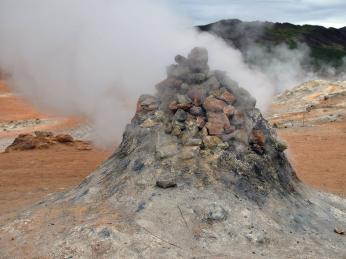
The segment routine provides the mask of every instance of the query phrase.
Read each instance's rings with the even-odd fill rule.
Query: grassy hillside
[[[269,48],[273,46],[285,43],[292,49],[297,48],[298,44],[303,43],[310,47],[313,66],[314,64],[317,70],[321,65],[326,64],[331,65],[337,68],[341,66],[343,58],[346,57],[346,27],[339,29],[310,25],[295,25],[288,23],[252,22],[244,22],[234,19],[229,20],[222,20],[218,22],[198,27],[202,31],[210,32],[224,39],[225,41],[241,50],[246,49],[251,44],[256,44],[260,46]]]

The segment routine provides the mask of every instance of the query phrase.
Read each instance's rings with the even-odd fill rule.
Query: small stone
[[[189,75],[187,79],[188,81],[188,83],[193,84],[199,84],[203,82],[207,79],[206,75],[203,73],[193,73]]]
[[[171,134],[173,129],[173,128],[171,123],[166,123],[164,127],[164,130],[166,134]]]
[[[228,106],[227,105],[224,101],[217,99],[213,97],[207,97],[203,104],[204,109],[209,112],[223,112],[224,107]]]
[[[234,115],[234,114],[236,110],[232,105],[227,105],[229,106],[225,106],[223,109],[224,114],[225,114],[229,117],[233,115]]]
[[[202,107],[192,106],[194,107],[190,108],[189,113],[195,116],[203,116],[204,114],[203,108]]]
[[[157,180],[156,182],[156,186],[160,188],[166,189],[170,188],[174,188],[178,186],[177,185],[176,182],[172,179],[165,179],[161,180]]]
[[[206,125],[206,122],[204,118],[199,116],[199,117],[196,118],[196,122],[198,127],[201,129]]]
[[[172,101],[169,105],[168,108],[173,111],[177,110],[178,108],[177,102],[176,101]]]
[[[176,95],[177,101],[177,103],[180,104],[187,104],[192,102],[190,98],[189,98],[185,95],[178,94]]]
[[[205,136],[203,139],[203,143],[206,148],[212,148],[216,147],[224,142],[218,137],[216,136]]]
[[[215,204],[213,204],[209,209],[207,217],[208,222],[209,221],[222,221],[226,219],[227,217],[227,213],[224,208],[219,205]]]
[[[274,146],[277,151],[280,152],[284,152],[288,147],[286,143],[280,140],[276,140],[275,146]]]
[[[232,118],[232,124],[235,125],[240,125],[244,124],[245,120],[245,116],[244,113],[238,110],[235,110],[235,111]]]
[[[175,62],[178,64],[185,64],[187,60],[187,58],[181,55],[177,55],[175,58]]]
[[[199,153],[200,149],[198,146],[192,146],[190,147],[186,147],[182,149],[179,155],[179,158],[183,160],[188,160],[194,158]]]
[[[203,89],[213,90],[221,88],[220,87],[220,82],[216,79],[217,78],[213,76],[211,77],[210,77],[207,81],[202,84]]]
[[[172,131],[171,134],[175,136],[179,136],[182,132],[183,131],[179,128],[181,127],[175,126],[174,126]]]
[[[261,147],[263,147],[265,145],[266,139],[264,134],[263,131],[259,130],[253,130],[252,133],[251,140],[252,142],[257,144]]]
[[[207,73],[209,72],[208,59],[208,53],[207,49],[199,47],[195,47],[197,48],[192,49],[188,56],[188,62],[190,70],[194,72],[200,72]]]
[[[185,111],[181,109],[178,109],[175,114],[174,116],[177,121],[183,122],[187,119],[187,115]]]
[[[204,102],[205,96],[203,89],[194,87],[195,88],[190,89],[187,93],[187,95],[192,101],[195,106],[199,106]]]
[[[70,143],[74,141],[73,137],[71,135],[67,134],[60,134],[55,137],[56,141],[60,142],[61,143]]]
[[[156,154],[158,158],[163,159],[171,157],[177,154],[178,152],[177,145],[174,143],[166,143],[156,148]]]
[[[150,119],[146,119],[140,126],[140,127],[145,128],[151,128],[157,125],[157,124],[154,120]]]
[[[345,234],[345,231],[342,229],[338,227],[335,227],[334,231],[336,234],[343,235]]]
[[[202,144],[202,140],[197,138],[190,138],[186,141],[185,145],[188,146],[200,146]]]
[[[159,102],[157,98],[153,96],[149,95],[142,95],[139,99],[137,103],[137,108],[136,112],[147,111],[152,111],[157,110],[159,106]]]

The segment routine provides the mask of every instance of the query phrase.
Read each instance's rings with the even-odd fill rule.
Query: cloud
[[[346,2],[342,0],[261,0],[244,0],[240,1],[234,0],[203,0],[199,1],[193,0],[178,0],[180,1],[170,0],[185,13],[189,15],[195,24],[206,24],[220,19],[237,18],[247,21],[259,20],[263,21],[286,22],[301,24],[308,23],[311,21],[318,25],[341,27],[346,26],[346,18],[344,14],[346,13]],[[329,21],[326,22],[327,16]]]

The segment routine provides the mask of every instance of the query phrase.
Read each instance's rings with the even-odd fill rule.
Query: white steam
[[[229,47],[222,41],[208,34],[199,34],[193,30],[190,22],[172,13],[171,9],[160,1],[148,0],[129,0],[125,1],[115,0],[0,0],[0,67],[11,75],[10,85],[18,92],[27,97],[41,109],[50,109],[65,115],[84,115],[93,123],[98,143],[107,143],[119,138],[125,125],[133,115],[137,98],[140,94],[154,92],[154,85],[165,78],[165,67],[172,63],[174,56],[179,53],[185,55],[195,46],[206,46],[210,52],[210,68],[226,70],[231,78],[237,81],[257,98],[259,108],[266,108],[275,90],[278,79],[273,80],[273,74],[278,75],[285,72],[279,69],[282,62],[275,63],[277,71],[266,71],[269,75],[257,69],[251,69],[245,64],[239,51]],[[297,76],[292,70],[285,80],[291,84],[292,77]]]

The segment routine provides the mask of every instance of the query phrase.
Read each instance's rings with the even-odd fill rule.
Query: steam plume
[[[259,108],[265,108],[275,90],[275,82],[264,72],[258,69],[253,69],[246,65],[240,52],[228,46],[222,41],[208,34],[200,34],[195,31],[189,21],[173,13],[163,1],[143,0],[112,1],[106,0],[1,0],[0,5],[0,67],[11,75],[10,85],[18,92],[27,97],[41,109],[50,109],[65,115],[84,115],[93,123],[98,141],[106,143],[119,137],[125,125],[133,114],[136,100],[140,94],[154,92],[154,85],[165,77],[165,67],[171,63],[175,54],[180,53],[186,55],[193,46],[207,47],[209,51],[211,68],[226,70],[232,78],[249,91],[257,98]]]

